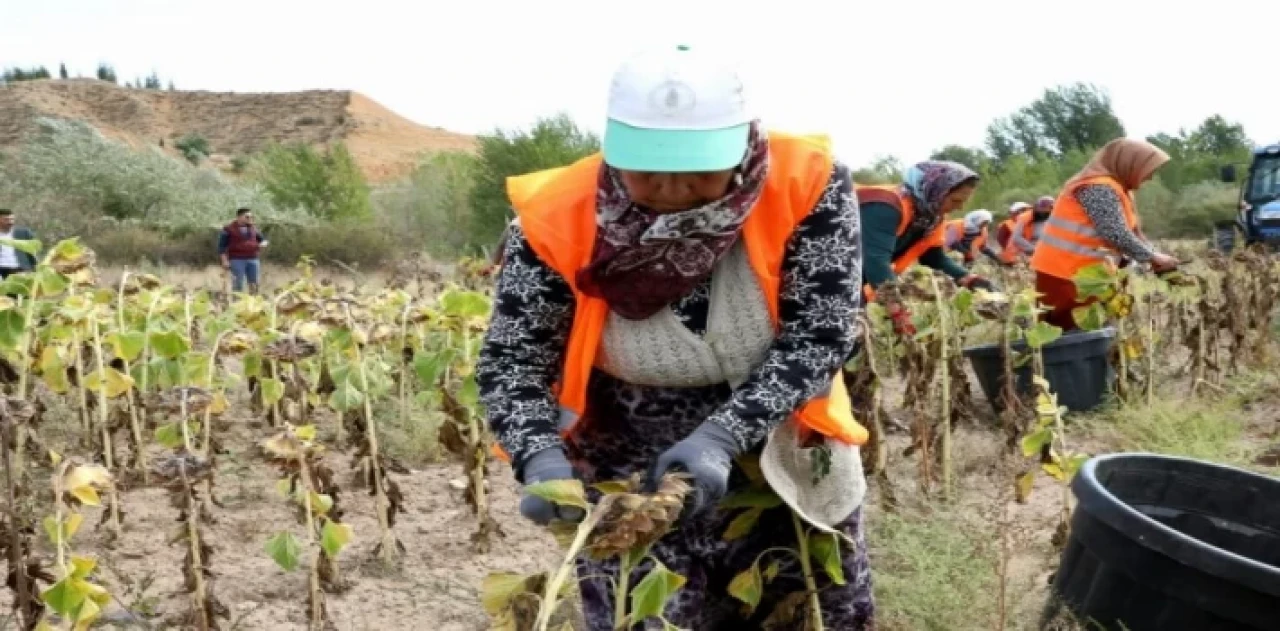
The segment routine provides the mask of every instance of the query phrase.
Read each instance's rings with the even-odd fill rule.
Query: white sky
[[[744,0],[541,1],[319,0],[0,0],[0,66],[44,64],[53,72],[64,60],[72,73],[91,75],[100,60],[114,64],[122,81],[156,71],[182,88],[225,91],[286,91],[321,88],[358,90],[416,122],[471,133],[522,126],[563,109],[588,128],[601,129],[609,77],[616,63],[637,47],[672,42],[719,47],[742,61],[755,107],[768,126],[791,131],[831,133],[839,156],[856,167],[885,154],[913,163],[944,144],[981,145],[987,124],[1036,98],[1046,87],[1080,80],[1107,88],[1131,136],[1191,127],[1215,112],[1242,123],[1254,142],[1280,142],[1280,84],[1272,73],[1278,52],[1273,32],[1280,19],[1277,0],[1221,0],[1178,4],[1153,0],[905,0],[869,3],[807,0],[759,1],[763,11],[743,11]]]

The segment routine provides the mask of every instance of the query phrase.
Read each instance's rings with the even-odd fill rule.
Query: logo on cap
[[[674,116],[690,110],[696,105],[696,96],[692,88],[686,84],[675,81],[667,81],[656,87],[650,94],[649,100],[652,107],[658,111],[668,116]]]

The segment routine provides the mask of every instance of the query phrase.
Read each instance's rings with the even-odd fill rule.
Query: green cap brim
[[[723,129],[709,130],[674,130],[638,128],[610,119],[606,126],[603,143],[603,156],[606,163],[617,169],[644,172],[706,172],[732,169],[742,162],[746,154],[750,127],[749,123]]]

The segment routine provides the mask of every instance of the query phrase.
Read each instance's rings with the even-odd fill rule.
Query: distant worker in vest
[[[904,183],[899,186],[857,186],[863,241],[863,272],[867,298],[874,298],[876,288],[892,280],[917,263],[945,273],[961,286],[973,289],[996,289],[989,280],[973,274],[945,254],[945,216],[961,209],[975,192],[979,179],[977,173],[962,164],[945,161],[927,161],[916,164],[907,171]],[[889,308],[898,323],[909,321],[900,304]]]
[[[1004,253],[1012,236],[1013,228],[1021,214],[1032,209],[1031,205],[1024,202],[1014,202],[1009,209],[1008,217],[999,224],[996,233],[996,242],[998,246],[998,252]]]
[[[1040,197],[1030,212],[1021,213],[1013,225],[1010,238],[1003,251],[1001,258],[1009,264],[1031,258],[1044,230],[1046,223],[1050,217],[1054,206],[1054,198],[1047,196]]]
[[[1144,140],[1121,138],[1112,141],[1099,150],[1085,167],[1067,182],[1054,204],[1030,263],[1036,274],[1036,288],[1042,295],[1041,302],[1051,310],[1042,319],[1067,331],[1077,329],[1072,310],[1087,303],[1078,300],[1074,278],[1081,269],[1099,263],[1114,265],[1114,258],[1123,257],[1140,264],[1149,264],[1157,274],[1177,270],[1178,259],[1161,252],[1140,236],[1138,218],[1133,193],[1170,159],[1164,151]]]
[[[639,476],[650,490],[668,473],[686,473],[691,487],[675,529],[651,547],[650,555],[688,580],[662,614],[672,625],[689,629],[753,628],[789,594],[806,591],[800,567],[792,556],[765,552],[795,545],[796,529],[840,534],[844,583],[836,586],[819,571],[818,587],[826,629],[872,629],[873,602],[861,504],[866,490],[859,452],[868,432],[854,420],[840,368],[855,346],[861,298],[859,221],[849,168],[835,161],[825,139],[767,131],[754,117],[742,81],[732,66],[685,45],[639,55],[616,70],[610,92],[602,151],[566,167],[508,179],[508,195],[520,221],[513,223],[497,285],[494,310],[476,373],[490,425],[519,483],[577,478],[589,484]],[[620,565],[583,557],[577,563],[583,609],[589,630],[615,629],[613,590]],[[771,488],[782,501],[764,511],[749,532],[728,542],[722,535],[741,511],[719,507],[719,500],[754,484]],[[746,617],[728,585],[761,556],[782,563],[754,615]],[[583,512],[524,493],[520,513],[538,523],[581,520]],[[629,578],[634,587],[652,565],[646,561]]]
[[[963,219],[951,220],[947,222],[944,242],[947,251],[961,253],[966,269],[976,263],[978,255],[985,255],[1000,264],[999,254],[990,247],[988,237],[989,226],[993,218],[990,211],[982,209],[969,212]]]
[[[4,279],[16,273],[32,271],[36,265],[35,257],[10,245],[0,244],[0,279]],[[16,226],[15,215],[11,209],[0,208],[0,239],[7,239],[19,241],[36,239],[30,228]]]
[[[218,248],[221,259],[222,267],[230,272],[232,277],[232,291],[237,292],[244,291],[244,287],[247,282],[250,293],[257,294],[259,287],[260,265],[259,256],[261,249],[267,247],[269,242],[255,226],[252,211],[245,206],[236,210],[236,219],[222,229],[219,237]]]

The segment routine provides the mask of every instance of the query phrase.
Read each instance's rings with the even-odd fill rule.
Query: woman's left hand
[[[737,442],[728,431],[713,423],[705,422],[689,436],[663,452],[649,471],[645,485],[650,492],[654,491],[665,474],[672,472],[684,472],[690,475],[693,488],[686,501],[684,516],[694,515],[714,506],[727,493],[728,481],[733,459],[739,454]]]

